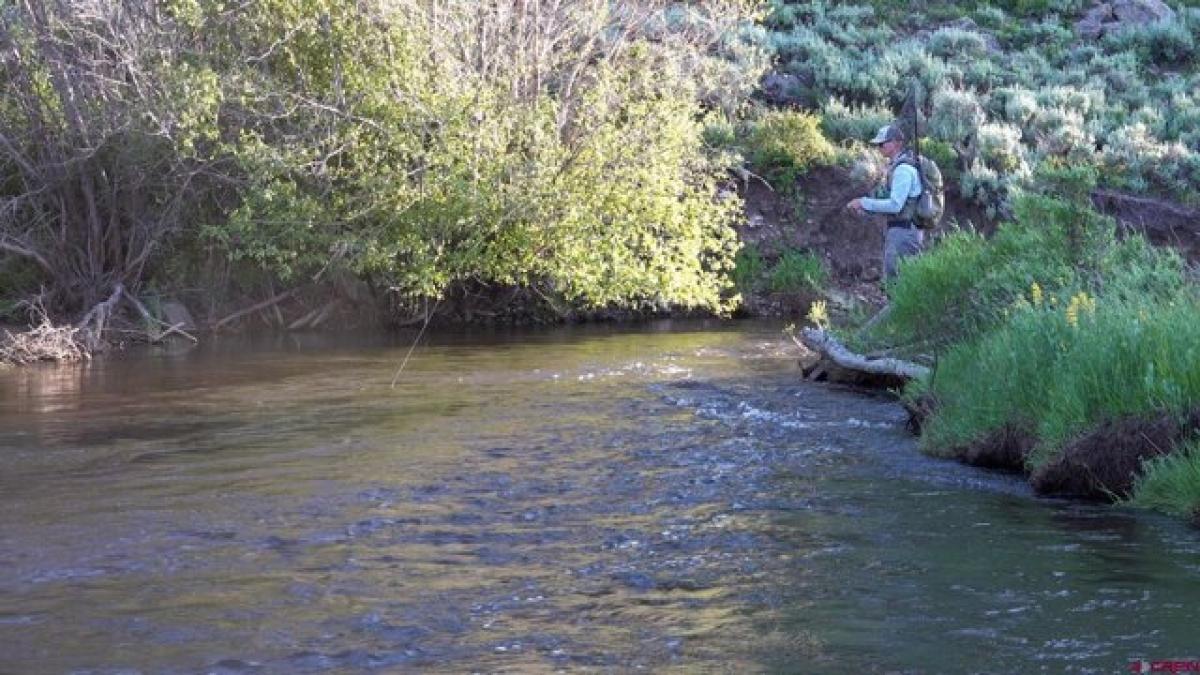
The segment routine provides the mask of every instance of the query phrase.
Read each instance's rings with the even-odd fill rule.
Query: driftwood
[[[77,336],[81,329],[68,325],[53,325],[42,305],[35,303],[30,308],[39,318],[38,324],[27,331],[15,334],[5,330],[4,335],[0,340],[0,364],[27,364],[43,360],[50,360],[62,362],[75,362],[90,358],[90,352]]]
[[[103,344],[103,334],[116,306],[125,294],[123,283],[117,283],[108,299],[99,303],[92,307],[76,325],[77,333],[88,351],[98,351]]]
[[[339,299],[334,299],[320,307],[314,309],[309,312],[300,318],[294,321],[287,326],[287,331],[294,331],[306,328],[315,329],[328,318],[333,310],[339,305]]]
[[[197,344],[197,338],[183,330],[183,323],[171,324],[154,316],[136,296],[126,292],[125,297],[135,308],[147,323],[146,335],[150,342],[155,343],[160,342],[172,334],[177,334]],[[161,331],[157,326],[163,327]]]
[[[252,313],[272,307],[285,300],[290,298],[299,292],[299,288],[293,289],[277,294],[263,301],[254,304],[246,308],[237,311],[223,318],[212,325],[212,330],[217,331],[225,325]]]
[[[807,328],[802,330],[799,338],[793,337],[797,344],[818,354],[821,358],[837,368],[866,376],[866,380],[879,380],[885,383],[901,383],[926,377],[929,373],[929,367],[895,358],[882,358],[872,359],[849,350],[830,334],[820,329]],[[810,374],[810,379],[815,379],[827,373],[829,369],[821,364],[816,364]],[[813,377],[812,372],[818,375]]]

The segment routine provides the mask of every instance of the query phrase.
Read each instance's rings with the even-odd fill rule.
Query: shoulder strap
[[[889,184],[891,174],[894,173],[895,169],[901,165],[908,165],[913,167],[916,171],[918,175],[918,183],[923,193],[927,189],[926,184],[926,180],[922,170],[919,158],[915,158],[906,151],[894,159],[889,170]],[[910,197],[910,199],[915,199],[915,197]]]

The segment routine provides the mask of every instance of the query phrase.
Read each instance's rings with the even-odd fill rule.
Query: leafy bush
[[[976,22],[981,27],[995,31],[997,31],[1010,25],[1011,20],[1007,13],[1001,8],[990,4],[987,4],[977,7],[973,15]]]
[[[774,292],[787,292],[820,291],[828,283],[828,271],[823,259],[817,255],[806,251],[797,251],[793,250],[783,254],[770,271],[768,278],[769,288]]]
[[[1044,108],[1039,110],[1033,121],[1032,127],[1037,150],[1044,157],[1056,157],[1079,161],[1091,157],[1095,151],[1095,140],[1088,128],[1082,115],[1078,112],[1061,108]]]
[[[778,186],[789,188],[797,178],[813,166],[832,162],[836,151],[822,133],[820,118],[812,114],[780,110],[767,111],[752,125],[747,140],[747,156],[750,162],[765,176]]]
[[[992,123],[981,126],[978,135],[978,145],[979,157],[985,165],[995,171],[1002,173],[1012,173],[1020,171],[1024,165],[1024,152],[1021,140],[1021,132],[1019,128],[1009,125]]]
[[[976,32],[954,27],[943,27],[934,32],[930,37],[928,43],[928,49],[933,55],[946,59],[960,59],[968,61],[975,60],[987,55],[989,50],[986,41],[983,36]]]
[[[972,92],[954,89],[939,91],[933,98],[933,109],[930,119],[930,130],[935,137],[951,143],[959,143],[973,139],[987,118],[977,97]]]
[[[827,137],[835,141],[852,140],[865,141],[870,139],[880,127],[893,122],[894,116],[890,110],[877,106],[849,106],[839,99],[832,98],[827,100],[822,110],[821,127]]]
[[[1064,52],[1074,38],[1073,32],[1056,18],[1052,17],[1036,21],[1025,22],[1016,30],[1013,41],[1017,47],[1034,47],[1044,54],[1055,56]]]
[[[951,145],[945,142],[934,139],[921,139],[919,148],[921,155],[928,157],[936,163],[943,176],[943,180],[946,185],[959,184],[962,176],[957,159],[957,154]]]
[[[1196,54],[1196,40],[1188,26],[1177,20],[1164,20],[1155,23],[1131,26],[1119,32],[1104,36],[1107,47],[1116,50],[1132,50],[1137,52],[1143,60],[1158,65],[1168,66],[1188,63]]]
[[[993,113],[1002,119],[1023,129],[1031,122],[1036,115],[1040,107],[1034,92],[1018,87],[1007,87],[993,91],[988,104]]]
[[[1056,108],[1077,113],[1081,117],[1086,119],[1095,111],[1104,107],[1105,97],[1103,90],[1095,88],[1053,86],[1039,90],[1037,94],[1037,104],[1043,108]]]

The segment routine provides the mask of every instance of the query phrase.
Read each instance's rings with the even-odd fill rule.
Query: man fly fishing
[[[919,161],[907,148],[906,135],[898,125],[892,124],[881,127],[871,141],[889,161],[887,197],[879,198],[862,197],[851,200],[846,206],[854,212],[863,215],[870,213],[888,215],[883,255],[885,280],[892,280],[897,276],[899,263],[903,258],[919,254],[923,250],[924,236],[922,226],[917,217],[918,202],[924,191]]]

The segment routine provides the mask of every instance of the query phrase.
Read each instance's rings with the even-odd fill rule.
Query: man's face
[[[887,141],[877,146],[882,154],[889,159],[893,158],[899,150],[901,145],[899,141]]]

